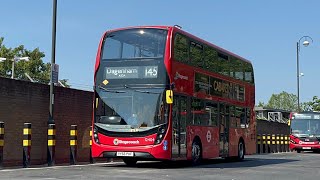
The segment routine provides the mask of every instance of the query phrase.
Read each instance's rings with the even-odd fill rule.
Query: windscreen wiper
[[[100,84],[98,87],[97,85],[98,88],[103,90],[107,92],[116,93],[125,93],[125,91],[111,90],[101,86]]]
[[[149,91],[136,89],[129,86],[125,84],[124,87],[125,88],[132,89],[136,92],[144,93],[151,94],[159,94],[161,93],[155,92],[151,92]]]
[[[161,94],[157,92],[152,92],[143,90],[135,90],[135,92],[145,93],[150,94]]]

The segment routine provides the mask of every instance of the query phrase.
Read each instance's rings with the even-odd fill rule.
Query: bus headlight
[[[98,136],[98,130],[95,126],[93,132],[94,141],[99,144],[100,144]]]
[[[160,144],[162,141],[165,135],[167,127],[166,125],[161,125],[158,129],[157,136],[154,144],[157,145],[155,144]]]

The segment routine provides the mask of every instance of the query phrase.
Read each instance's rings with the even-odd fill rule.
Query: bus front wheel
[[[137,160],[130,158],[123,158],[124,163],[128,166],[136,166]]]

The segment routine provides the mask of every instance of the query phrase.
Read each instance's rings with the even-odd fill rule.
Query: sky
[[[151,25],[180,25],[183,30],[223,48],[249,60],[253,63],[255,73],[256,91],[256,103],[261,102],[267,103],[272,94],[278,94],[284,91],[290,93],[297,94],[297,51],[296,46],[302,36],[310,36],[314,42],[307,47],[302,46],[303,38],[300,42],[301,46],[299,54],[300,71],[305,75],[300,78],[300,102],[311,101],[313,96],[320,96],[320,82],[319,78],[320,60],[320,9],[320,0],[270,0],[266,1],[248,0],[199,0],[195,1],[183,0],[87,0],[58,0],[57,9],[56,56],[56,62],[59,66],[59,79],[68,79],[72,88],[86,90],[92,90],[93,84],[93,75],[95,59],[99,42],[104,32],[111,29],[130,26]],[[31,50],[38,48],[45,53],[44,62],[51,62],[53,1],[49,0],[0,0],[0,37],[5,37],[4,44],[8,47],[15,47],[22,44],[26,49]]]

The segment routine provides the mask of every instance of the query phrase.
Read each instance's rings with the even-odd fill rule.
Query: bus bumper
[[[320,144],[313,145],[307,144],[309,145],[298,144],[294,144],[290,143],[289,146],[290,150],[303,151],[320,151]]]
[[[139,146],[128,147],[122,146],[114,146],[98,144],[96,144],[92,146],[92,157],[95,158],[119,158],[130,157],[140,160],[138,159],[145,160],[157,160],[155,159],[164,160],[169,160],[171,157],[171,152],[168,150],[164,150],[164,149],[161,144],[159,145]]]

